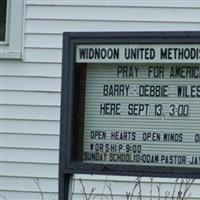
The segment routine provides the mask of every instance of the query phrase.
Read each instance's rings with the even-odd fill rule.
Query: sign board
[[[144,33],[64,33],[62,96],[60,159],[60,172],[71,174],[75,173],[106,174],[169,177],[187,177],[200,178],[200,172],[200,46],[200,32],[148,32]]]

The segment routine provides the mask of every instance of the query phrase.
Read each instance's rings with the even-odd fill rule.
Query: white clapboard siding
[[[32,180],[37,177],[46,179],[45,178],[49,179],[54,178],[58,178],[58,168],[57,163],[52,164],[48,163],[42,163],[36,162],[38,163],[17,162],[8,162],[6,161],[2,162],[2,161],[0,162],[1,168],[1,174],[4,176],[14,177],[12,178],[15,179],[15,177],[28,177]],[[2,186],[4,183],[3,181]]]
[[[25,199],[23,200],[32,199],[41,199],[41,195],[39,194],[40,190],[41,189],[45,199],[57,199],[57,187],[58,183],[57,178],[55,179],[51,178],[51,179],[44,178],[46,179],[41,178],[37,179],[37,178],[32,179],[28,177],[23,178],[21,177],[17,177],[14,179],[11,177],[7,177],[9,176],[5,177],[2,177],[0,180],[5,184],[3,184],[1,189],[3,190],[7,190],[7,191],[2,193],[2,195],[9,199],[13,198],[14,195],[15,197],[15,199],[20,199],[18,200]],[[39,185],[36,184],[40,183],[39,184]]]
[[[31,19],[27,21],[26,26],[26,32],[29,33],[36,33],[47,34],[50,32],[54,33],[52,34],[57,34],[61,32],[68,31],[123,31],[148,31],[146,30],[153,31],[162,31],[160,30],[167,31],[174,30],[176,29],[180,31],[189,30],[199,30],[199,22],[192,22],[194,23],[188,22],[183,23],[181,22],[150,22],[126,21],[122,22],[118,21],[112,21],[114,22],[104,20],[100,21],[100,20],[96,21],[92,20],[70,20],[66,21],[62,20],[40,20]],[[57,27],[55,30],[55,26]]]
[[[44,199],[53,200],[58,199],[58,197],[57,193],[53,193],[47,192],[49,193],[44,193],[38,192],[39,190],[38,188],[37,192],[32,192],[20,191],[22,192],[14,191],[6,191],[2,192],[2,195],[1,195],[3,199],[7,199],[22,200],[39,200],[43,198]]]
[[[24,12],[22,60],[0,60],[0,91],[1,99],[0,146],[1,150],[0,171],[0,193],[6,200],[39,200],[43,198],[44,200],[58,200],[58,158],[60,107],[61,75],[62,43],[62,33],[67,31],[179,31],[200,30],[200,1],[196,0],[171,0],[167,1],[157,0],[131,0],[133,1],[125,0],[56,0],[24,0]],[[111,198],[109,191],[106,185],[110,183],[114,194],[114,200],[121,200],[126,199],[125,195],[127,190],[131,190],[131,186],[135,184],[135,177],[104,176],[75,175],[73,183],[73,200],[77,200],[84,199],[81,192],[82,188],[79,179],[82,179],[89,193],[92,187],[96,187],[95,196],[100,200],[102,193],[106,199]],[[153,190],[154,196],[158,196],[157,187],[161,183],[162,196],[166,189],[171,191],[174,185],[175,179],[154,178]],[[149,194],[150,182],[149,178],[142,178],[143,195],[142,200],[149,200]],[[200,195],[198,187],[200,183],[196,181],[192,188],[191,200],[198,199]],[[34,180],[39,180],[40,187],[45,198],[41,197],[41,192]]]
[[[45,92],[27,91],[13,91],[3,90],[5,91],[1,91],[2,99],[1,98],[1,103],[5,105],[30,105],[47,106],[59,106],[60,104],[60,93],[56,92]],[[48,101],[46,100],[47,98],[48,100]]]
[[[9,105],[2,105],[0,106],[1,112],[1,117],[4,119],[16,119],[39,120],[49,120],[47,121],[59,120],[60,113],[60,109],[59,107],[37,106],[27,106]]]
[[[51,150],[41,149],[32,149],[28,148],[24,149],[20,148],[11,148],[5,147],[7,148],[0,148],[1,154],[1,160],[7,162],[11,162],[36,163],[48,163],[46,164],[58,163],[58,154],[57,150],[53,149]]]
[[[196,22],[200,22],[199,13],[199,8],[190,9],[186,9],[174,8],[175,9],[167,8],[159,8],[137,7],[134,8],[130,7],[117,7],[110,12],[110,7],[101,7],[83,6],[85,7],[78,6],[74,7],[66,6],[46,6],[44,10],[44,6],[33,6],[29,5],[27,9],[26,16],[27,19],[44,20],[66,20],[66,19],[70,20],[92,21],[111,21],[134,22],[132,21],[141,22],[170,22],[174,23],[179,22],[189,22],[193,23]],[[103,10],[103,16],[102,13],[102,8]],[[158,19],[158,15],[160,16]]]
[[[25,48],[24,57],[25,60],[29,62],[37,62],[54,63],[61,63],[62,54],[62,50],[61,49],[53,48]]]
[[[0,148],[1,154],[1,160],[7,162],[13,162],[32,163],[43,163],[51,164],[58,163],[58,150],[53,149],[47,150],[42,148],[38,149],[24,148],[26,149],[20,148],[12,148],[6,147],[4,148]]]
[[[57,150],[59,145],[59,139],[58,135],[36,134],[28,134],[4,133],[0,133],[1,142],[1,146],[5,148],[21,148],[26,149],[24,148],[39,149],[39,150],[42,149]],[[30,142],[31,140],[31,144]]]
[[[60,78],[39,77],[31,77],[25,76],[27,77],[13,76],[2,76],[4,77],[0,77],[1,79],[1,90],[22,91],[29,91],[48,92],[59,92],[61,88],[61,82]]]
[[[165,7],[176,8],[174,7],[185,8],[183,7],[189,8],[200,7],[200,2],[197,0],[190,0],[192,1],[184,0],[169,0],[166,2],[167,1],[157,0],[141,0],[143,1],[135,0],[131,0],[133,1],[127,0],[122,0],[124,1],[116,0],[100,0],[102,1],[96,0],[70,0],[64,1],[66,0],[60,0],[56,2],[52,0],[47,0],[43,1],[39,0],[27,0],[27,4],[30,5],[48,5],[73,6],[99,6],[108,7],[106,6],[113,7],[155,7],[153,8],[160,7]]]
[[[19,191],[25,191],[38,192],[38,190],[36,182],[38,179],[36,178],[31,180],[30,178],[26,177],[24,178],[20,177],[16,177],[16,178],[14,181],[12,177],[5,176],[7,177],[2,177],[2,180],[4,184],[2,189],[14,190]],[[57,179],[46,179],[40,178],[39,180],[40,186],[43,192],[57,192]]]
[[[24,119],[26,120],[10,119],[1,119],[1,129],[2,133],[26,134],[38,134],[55,135],[59,135],[59,121],[35,120],[30,120]]]
[[[55,48],[59,49],[62,48],[62,35],[61,33],[55,34],[50,34],[32,33],[28,34],[28,32],[25,36],[25,48]],[[57,68],[53,68],[56,69],[62,65],[58,65]],[[54,66],[56,66],[56,64],[51,64]],[[57,72],[58,74],[58,69]],[[55,74],[54,75],[55,77]]]
[[[45,64],[43,63],[31,63],[25,62],[27,63],[22,63],[21,61],[11,60],[1,60],[0,63],[0,75],[3,76],[18,76],[22,77],[26,76],[31,77],[51,77],[60,78],[61,74],[61,65],[57,63],[54,64],[50,63]],[[40,42],[41,45],[41,40],[39,38],[38,40],[38,45]]]

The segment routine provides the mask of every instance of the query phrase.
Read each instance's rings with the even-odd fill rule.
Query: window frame
[[[21,59],[22,57],[22,51],[23,23],[24,4],[24,0],[18,0],[20,1],[12,0],[7,0],[6,22],[6,26],[5,41],[0,41],[0,59]]]

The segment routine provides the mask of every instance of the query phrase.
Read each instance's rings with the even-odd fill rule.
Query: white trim
[[[0,58],[3,59],[21,59],[22,55],[22,49],[21,51],[22,45],[22,38],[23,22],[24,0],[17,0],[19,1],[13,0],[8,0],[7,9],[6,35],[6,39],[5,42],[0,43]]]
[[[0,49],[0,59],[20,59],[21,57],[21,52],[17,52],[5,51],[1,51]]]
[[[9,33],[9,29],[10,17],[10,9],[11,3],[10,5],[10,0],[7,0],[7,6],[6,10],[7,8],[6,13],[6,27],[5,32],[6,30],[5,37],[5,44],[8,44]]]

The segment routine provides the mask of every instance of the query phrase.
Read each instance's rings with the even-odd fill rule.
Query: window
[[[6,22],[7,6],[7,0],[1,0],[0,3],[0,41],[5,41],[6,39]]]
[[[23,12],[24,0],[0,0],[0,59],[20,59],[22,56],[22,39],[23,33],[22,29],[23,25]]]

